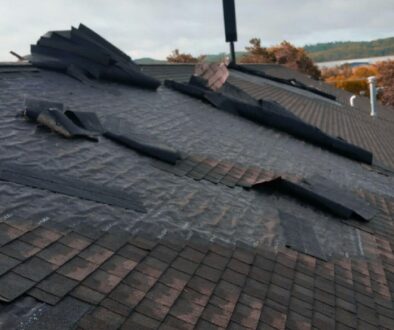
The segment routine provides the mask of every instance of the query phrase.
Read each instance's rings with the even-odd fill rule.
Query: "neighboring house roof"
[[[137,193],[146,211],[138,211],[35,188],[33,183],[21,184],[10,179],[1,182],[0,290],[1,300],[0,323],[7,328],[42,329],[60,328],[105,329],[198,328],[202,329],[367,328],[394,328],[394,264],[394,178],[392,172],[374,166],[364,165],[302,141],[282,132],[218,110],[210,105],[162,86],[156,92],[108,82],[82,83],[63,74],[44,70],[32,71],[30,66],[21,66],[0,74],[0,160],[2,168],[17,163],[41,172],[42,176],[78,180],[111,189],[120,198],[122,194]],[[379,211],[369,223],[356,218],[344,219],[275,190],[248,190],[224,180],[205,179],[207,166],[191,165],[188,176],[161,161],[100,138],[99,142],[64,138],[17,116],[30,96],[63,103],[72,110],[95,112],[104,125],[124,132],[128,130],[152,136],[184,153],[209,162],[214,168],[221,161],[224,176],[241,179],[244,167],[300,177],[319,175],[354,193]],[[394,167],[393,140],[394,112],[382,107],[377,119],[370,119],[367,107],[350,108],[345,104],[346,96],[343,92],[282,67],[269,65],[261,67],[272,75],[291,77],[335,95],[339,104],[265,82],[260,78],[231,70],[229,81],[254,97],[274,100],[306,121],[329,133],[372,151],[376,160],[388,167]],[[160,80],[187,81],[194,70],[190,65],[154,65],[141,67],[143,72]]]

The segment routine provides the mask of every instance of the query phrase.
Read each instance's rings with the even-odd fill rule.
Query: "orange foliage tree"
[[[394,61],[383,61],[385,62],[380,62],[376,64],[377,72],[378,70],[378,83],[383,89],[380,98],[383,104],[394,106]]]
[[[167,61],[170,63],[197,63],[202,62],[205,58],[206,57],[205,55],[201,55],[198,57],[197,58],[192,56],[191,54],[184,53],[180,53],[178,48],[172,51],[172,53],[168,56],[167,57]]]
[[[376,66],[363,66],[352,68],[346,64],[341,66],[322,70],[322,76],[325,81],[330,84],[334,85],[335,87],[343,89],[355,94],[362,94],[369,95],[369,88],[367,78],[371,76],[376,76],[378,73]]]
[[[321,74],[318,68],[306,53],[303,48],[299,48],[284,40],[281,44],[268,48],[262,47],[260,38],[252,38],[250,41],[251,46],[246,47],[247,53],[239,59],[241,63],[274,63],[281,64],[292,69],[298,70],[310,76],[315,79],[319,79]]]

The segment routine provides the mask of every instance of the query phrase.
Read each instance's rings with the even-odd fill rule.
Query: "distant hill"
[[[141,58],[139,59],[135,59],[134,62],[136,62],[138,64],[164,64],[168,62],[163,60],[158,60],[150,58]]]
[[[363,58],[376,57],[381,56],[394,55],[394,37],[364,42],[354,42],[350,41],[346,42],[334,42],[313,44],[304,46],[304,48],[310,57],[316,62],[321,62],[341,60]],[[142,58],[134,60],[137,64],[163,64],[168,62],[164,60],[158,60],[150,58]],[[210,54],[206,55],[206,62],[220,62],[229,54],[221,53],[218,54]],[[235,53],[238,59],[247,52],[243,51],[240,51]]]
[[[320,43],[312,45],[306,45],[304,48],[310,57],[316,62],[320,62],[340,60],[361,58],[376,57],[381,56],[394,55],[394,37],[381,39],[365,42],[338,42]]]

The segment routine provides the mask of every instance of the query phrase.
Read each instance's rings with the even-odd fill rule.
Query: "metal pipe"
[[[370,89],[370,98],[371,110],[370,115],[373,117],[377,116],[376,107],[376,93],[377,95],[376,88],[376,77],[374,76],[370,76],[369,78],[368,76],[368,81]]]
[[[236,64],[236,58],[235,51],[234,42],[230,42],[230,46],[231,62],[232,64]]]
[[[354,102],[356,98],[356,95],[352,95],[350,98],[350,106],[353,107],[354,107]]]

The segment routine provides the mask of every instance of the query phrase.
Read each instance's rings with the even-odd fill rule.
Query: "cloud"
[[[195,1],[173,0],[118,0],[114,1],[102,0],[81,0],[77,1],[61,0],[19,1],[0,0],[2,15],[0,22],[0,60],[14,60],[8,53],[11,49],[22,54],[29,54],[29,45],[36,42],[41,35],[50,30],[68,29],[72,25],[76,26],[81,22],[89,26],[134,57],[151,57],[163,59],[175,48],[197,55],[204,53],[215,53],[227,51],[228,47],[224,41],[222,0],[203,0]],[[394,5],[392,0],[329,0],[236,0],[238,31],[237,49],[243,49],[251,37],[260,37],[266,45],[276,44],[285,39],[298,45],[320,42],[342,40],[367,40],[394,35],[393,19],[394,15]]]

